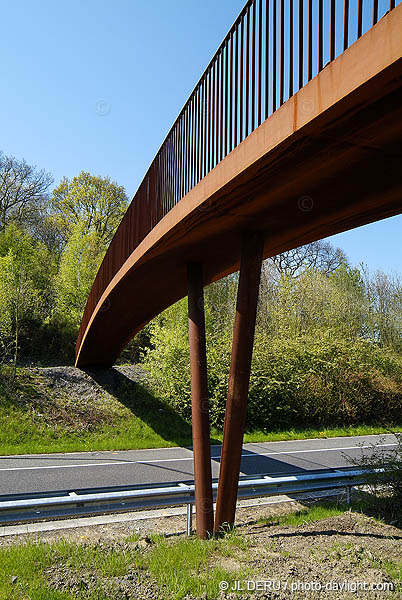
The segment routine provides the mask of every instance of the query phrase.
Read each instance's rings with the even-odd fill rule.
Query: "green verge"
[[[192,446],[191,425],[170,407],[155,396],[145,384],[127,382],[112,394],[106,391],[90,400],[78,395],[72,397],[53,387],[40,375],[21,369],[18,374],[18,384],[12,395],[0,387],[0,455],[87,451],[118,450]],[[244,442],[256,442],[371,435],[402,431],[402,426],[390,427],[361,425],[352,427],[317,429],[306,428],[266,431],[246,431]],[[212,430],[211,439],[212,444],[219,444],[222,440],[222,431]]]
[[[221,539],[201,540],[195,537],[178,540],[166,538],[160,535],[153,536],[145,551],[141,551],[136,544],[136,539],[129,539],[124,543],[110,546],[106,544],[80,544],[64,541],[53,543],[32,543],[13,545],[0,549],[0,600],[12,600],[27,598],[34,600],[61,600],[74,598],[78,600],[116,600],[125,597],[123,586],[134,589],[141,584],[158,595],[159,600],[181,600],[191,593],[196,598],[205,592],[209,598],[219,590],[219,582],[225,579],[231,586],[235,580],[250,575],[249,569],[243,565],[247,557],[248,541],[234,532]],[[229,571],[219,565],[220,559],[239,558],[239,553],[244,558],[241,568]]]
[[[120,600],[124,597],[154,597],[160,600],[182,600],[187,597],[216,597],[219,590],[219,582],[226,581],[230,589],[236,580],[243,580],[260,575],[255,563],[255,535],[240,534],[236,529],[222,537],[202,540],[195,536],[178,538],[154,534],[141,541],[137,533],[119,542],[106,543],[60,541],[56,542],[32,542],[11,544],[0,549],[0,600],[30,599],[35,600]],[[334,503],[322,503],[290,514],[258,520],[256,526],[271,528],[286,526],[296,528],[312,522],[337,516],[350,509],[358,509],[359,505],[348,506]],[[396,584],[396,592],[401,591],[402,577],[402,562],[391,559],[385,552],[368,558],[368,566],[388,574]],[[329,545],[325,553],[332,557],[344,553],[354,544]],[[275,536],[266,538],[272,542],[267,550],[279,552]],[[322,554],[311,551],[311,555],[321,562]],[[290,558],[289,553],[282,549],[280,554],[285,558]]]

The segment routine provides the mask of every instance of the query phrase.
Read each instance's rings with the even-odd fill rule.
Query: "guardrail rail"
[[[161,483],[150,485],[146,488],[137,486],[114,488],[97,488],[74,491],[65,491],[45,493],[0,496],[0,523],[4,525],[14,523],[32,521],[49,520],[58,518],[130,511],[134,510],[182,505],[187,505],[187,533],[191,534],[194,497],[194,483]],[[295,494],[342,488],[346,489],[346,501],[350,502],[350,491],[352,487],[364,485],[368,480],[368,475],[376,471],[352,468],[341,468],[300,473],[294,473],[282,475],[260,475],[240,478],[237,498],[246,498]],[[217,490],[217,480],[213,481],[214,497]]]

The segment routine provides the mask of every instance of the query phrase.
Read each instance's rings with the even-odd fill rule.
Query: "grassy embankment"
[[[283,581],[310,577],[330,580],[347,579],[351,581],[372,578],[376,581],[391,581],[396,593],[402,591],[402,567],[394,537],[400,532],[394,526],[391,530],[382,522],[349,512],[350,506],[329,503],[305,508],[294,513],[260,519],[244,531],[236,530],[218,539],[201,540],[196,537],[187,538],[157,534],[142,538],[136,533],[114,542],[81,539],[72,541],[14,543],[0,549],[0,600],[13,600],[17,598],[30,598],[34,600],[62,600],[73,597],[79,600],[109,600],[157,597],[161,600],[180,600],[184,598],[217,597],[222,580],[230,589],[235,581],[255,580],[275,578]],[[305,535],[312,535],[314,540],[313,548],[306,545]],[[333,528],[338,522],[342,535],[337,536]],[[353,510],[361,512],[359,505],[355,505]],[[332,536],[329,544],[327,532]],[[293,570],[289,572],[289,560]],[[342,569],[347,569],[347,577]]]
[[[115,450],[183,446],[191,446],[191,426],[176,413],[151,394],[146,384],[134,382],[122,375],[115,387],[97,385],[96,390],[88,396],[82,393],[79,380],[76,393],[73,382],[66,386],[59,386],[42,375],[40,370],[21,369],[18,374],[17,386],[11,395],[0,387],[0,455],[57,452]],[[358,435],[379,434],[394,431],[401,431],[401,427],[378,427],[362,425],[355,427],[316,429],[292,429],[284,431],[253,431],[245,433],[245,442],[257,442]],[[212,443],[220,444],[222,437],[222,432],[212,431]]]

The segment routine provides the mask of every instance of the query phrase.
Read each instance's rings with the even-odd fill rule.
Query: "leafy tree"
[[[110,242],[122,218],[127,207],[127,198],[124,188],[106,177],[94,176],[86,172],[82,172],[71,180],[64,178],[58,187],[53,190],[51,203],[54,214],[52,219],[57,225],[67,241],[77,226],[81,226],[83,236],[94,231],[99,240],[106,244]]]
[[[75,225],[61,258],[60,265],[55,281],[57,293],[56,308],[56,318],[68,328],[74,330],[78,329],[89,293],[94,279],[105,251],[105,244],[94,229],[87,233],[85,223],[80,222]]]
[[[52,176],[43,170],[37,170],[36,167],[28,165],[24,160],[20,161],[13,157],[9,157],[0,152],[0,230],[3,230],[8,222],[12,220],[19,225],[27,223],[33,218],[47,193],[53,181]]]
[[[30,236],[22,231],[14,224],[9,224],[0,235],[0,342],[3,355],[3,362],[12,361],[14,378],[19,352],[24,343],[32,334],[33,329],[41,324],[51,313],[53,298],[51,283],[55,266],[49,253],[45,246],[37,242]]]

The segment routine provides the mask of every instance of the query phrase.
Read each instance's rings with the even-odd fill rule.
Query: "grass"
[[[317,521],[342,514],[351,509],[350,505],[327,502],[329,503],[317,504],[310,507],[307,507],[295,512],[279,516],[275,516],[265,517],[258,520],[259,524],[274,526],[286,526],[297,527],[304,524]]]
[[[363,425],[328,428],[299,428],[280,431],[258,431],[246,432],[244,436],[244,443],[268,442],[307,439],[342,437],[353,436],[361,436],[392,433],[402,431],[402,425],[391,426],[387,427],[361,424]]]
[[[86,451],[119,450],[184,446],[192,446],[191,426],[169,407],[154,396],[146,386],[132,381],[116,372],[119,378],[116,390],[105,387],[90,401],[78,396],[72,397],[53,387],[42,376],[19,368],[17,386],[12,394],[8,394],[0,387],[0,455]],[[250,431],[245,433],[244,442],[262,442],[316,438],[325,438],[389,433],[402,430],[401,426],[390,427],[361,425],[354,427],[319,429],[308,428],[279,431]],[[219,444],[222,440],[222,431],[212,431],[211,444]]]
[[[216,597],[219,591],[219,582],[226,581],[230,589],[235,581],[255,578],[259,574],[252,559],[255,555],[254,538],[240,533],[236,529],[221,537],[204,540],[195,537],[177,538],[154,534],[147,538],[145,547],[139,544],[139,536],[134,534],[119,543],[111,544],[77,543],[62,540],[57,542],[21,543],[0,548],[0,600],[72,600],[116,600],[125,597],[121,586],[128,583],[133,594],[137,594],[138,585],[148,586],[148,591],[160,600],[182,600],[188,595],[195,597]],[[316,549],[310,553],[321,565],[323,553],[334,560],[346,558],[385,573],[397,584],[397,592],[402,590],[402,562],[385,557],[374,555],[353,543],[325,545],[323,550]],[[270,526],[286,525],[294,527],[342,514],[351,507],[332,503],[318,503],[295,513],[259,520],[258,523]],[[277,540],[272,539],[269,549],[280,553],[284,558],[292,560],[293,556],[287,550],[276,548]]]
[[[170,540],[161,536],[153,536],[153,542],[143,554],[134,546],[124,549],[95,546],[84,546],[70,542],[21,544],[0,549],[0,600],[13,600],[29,598],[33,600],[60,600],[74,597],[78,600],[108,600],[119,597],[119,579],[131,574],[131,579],[139,580],[144,572],[160,589],[159,599],[182,600],[188,593],[198,597],[205,591],[210,598],[218,593],[220,581],[225,580],[231,585],[234,581],[249,574],[246,569],[233,570],[229,571],[219,566],[219,557],[238,557],[241,552],[246,556],[247,545],[244,538],[232,533],[224,538],[203,541],[195,537],[178,540]],[[58,570],[60,574],[58,580],[63,585],[48,587],[49,574]]]

